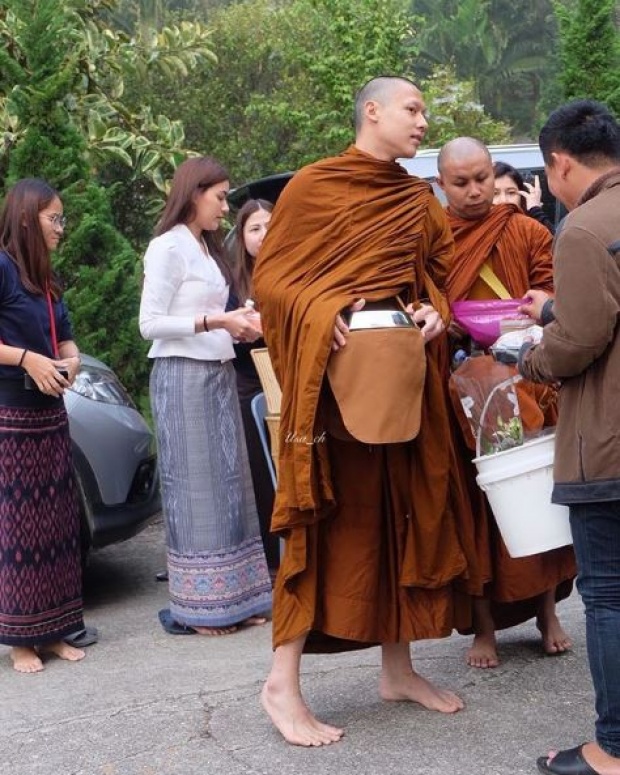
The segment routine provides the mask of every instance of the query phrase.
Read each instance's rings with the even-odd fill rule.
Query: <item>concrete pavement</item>
[[[543,657],[535,625],[527,624],[500,634],[501,667],[485,671],[468,668],[463,661],[468,639],[459,636],[414,645],[415,667],[427,678],[462,695],[466,710],[449,717],[406,703],[380,703],[376,693],[380,654],[378,649],[328,656],[308,656],[303,663],[303,683],[308,702],[323,720],[347,727],[344,741],[321,751],[287,747],[260,711],[258,697],[271,657],[269,627],[251,628],[223,638],[166,635],[157,621],[157,610],[166,605],[166,585],[154,582],[154,573],[164,567],[162,525],[156,525],[129,542],[94,555],[88,577],[87,622],[100,628],[101,638],[80,664],[68,664],[50,658],[43,674],[20,676],[10,668],[8,648],[0,646],[0,774],[5,775],[268,775],[534,775],[535,758],[554,746],[570,747],[593,736],[593,700],[586,660],[582,603],[575,594],[558,608],[575,645],[571,653],[561,657]]]

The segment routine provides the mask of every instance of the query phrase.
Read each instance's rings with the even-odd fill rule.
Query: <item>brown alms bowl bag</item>
[[[344,426],[354,439],[369,444],[399,443],[412,440],[419,434],[426,368],[426,359],[423,334],[416,325],[400,327],[350,330],[345,346],[330,356],[327,367],[327,376]]]

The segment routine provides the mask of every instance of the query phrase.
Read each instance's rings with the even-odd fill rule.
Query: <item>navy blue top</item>
[[[21,282],[18,268],[5,252],[0,251],[0,339],[3,344],[23,348],[54,358],[48,303],[46,296],[38,296],[27,291]],[[74,339],[67,309],[63,300],[52,301],[56,330],[57,343]],[[23,378],[24,370],[16,366],[0,365],[0,380]]]

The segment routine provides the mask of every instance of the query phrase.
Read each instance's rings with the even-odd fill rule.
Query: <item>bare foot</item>
[[[344,730],[322,723],[312,715],[298,691],[287,691],[282,687],[278,687],[276,681],[270,676],[263,688],[261,695],[261,704],[275,726],[287,742],[293,745],[308,747],[318,747],[331,744],[340,740],[344,734]]]
[[[220,627],[214,627],[192,626],[191,627],[195,632],[201,635],[208,636],[214,636],[216,637],[231,634],[237,631],[237,626],[231,625],[232,626]]]
[[[22,647],[13,647],[10,654],[13,664],[15,670],[22,673],[33,673],[42,671],[44,666],[34,648]]]
[[[390,701],[411,701],[419,703],[428,709],[446,713],[455,713],[464,707],[463,701],[454,693],[436,687],[414,671],[410,673],[400,677],[396,680],[383,673],[381,677],[379,692],[383,700]]]
[[[62,641],[42,645],[37,649],[41,653],[52,653],[64,660],[75,662],[82,660],[85,656],[85,652]]]
[[[569,637],[564,631],[558,618],[554,615],[542,618],[541,616],[537,620],[537,626],[542,636],[543,646],[544,650],[547,655],[557,655],[565,652],[572,647],[572,643]]]
[[[466,661],[469,666],[486,669],[487,668],[493,668],[499,666],[499,660],[496,645],[496,641],[494,633],[475,634],[472,645],[468,651],[466,657]]]
[[[252,616],[240,622],[238,626],[242,627],[257,626],[261,626],[266,624],[268,620],[265,616]]]

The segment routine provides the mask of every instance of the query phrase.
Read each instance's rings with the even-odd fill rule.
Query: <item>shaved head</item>
[[[384,104],[388,101],[398,86],[405,83],[413,87],[419,91],[419,87],[414,82],[407,78],[402,76],[379,76],[372,79],[362,86],[356,95],[354,113],[356,131],[359,131],[363,123],[364,117],[364,107],[368,101],[375,101],[379,103]]]
[[[462,218],[474,220],[485,218],[490,211],[493,203],[495,181],[491,156],[486,146],[479,140],[469,137],[460,137],[446,143],[442,148],[438,157],[438,172],[437,183],[445,192],[449,207],[452,213]]]
[[[447,163],[454,161],[459,163],[468,161],[482,154],[488,158],[489,164],[492,164],[491,156],[485,144],[476,138],[468,137],[458,137],[446,143],[440,150],[437,161],[438,171],[441,176]]]

